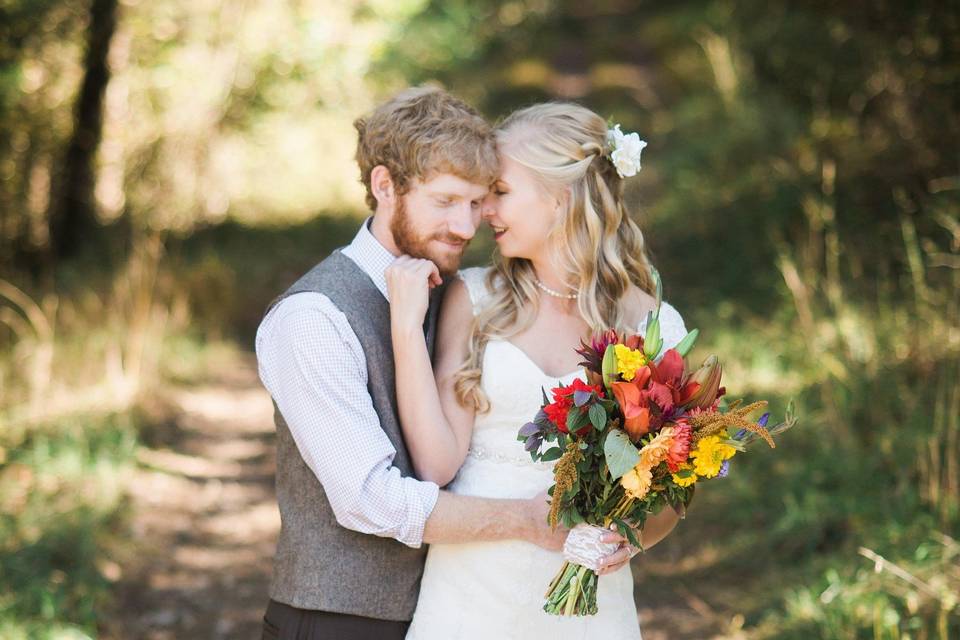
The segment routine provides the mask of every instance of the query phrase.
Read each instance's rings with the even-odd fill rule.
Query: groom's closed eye
[[[442,196],[434,198],[435,205],[446,208],[453,206],[461,199],[454,196]]]

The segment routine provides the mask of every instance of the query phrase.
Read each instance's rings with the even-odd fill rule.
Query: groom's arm
[[[522,539],[552,550],[562,550],[568,530],[562,527],[552,530],[546,522],[549,508],[545,491],[533,499],[494,499],[460,495],[441,490],[435,506],[426,523],[422,540],[427,543],[456,543],[513,539]]]
[[[509,539],[521,539],[558,549],[565,536],[565,530],[553,534],[546,525],[546,495],[534,500],[501,500],[462,496],[440,491],[436,484],[405,476],[392,464],[396,451],[383,431],[367,389],[366,361],[360,343],[343,314],[326,297],[315,293],[300,293],[284,299],[267,315],[257,332],[256,348],[260,377],[282,413],[303,459],[321,483],[339,525],[363,533],[392,538],[414,548],[425,542],[454,542]]]
[[[363,533],[393,538],[413,548],[421,545],[424,525],[435,504],[439,490],[436,484],[403,476],[393,462],[396,450],[381,427],[367,387],[366,359],[358,339],[344,316],[327,297],[317,293],[301,293],[286,298],[270,311],[257,331],[256,348],[260,378],[276,403],[287,424],[301,456],[321,484],[338,523],[343,527]]]

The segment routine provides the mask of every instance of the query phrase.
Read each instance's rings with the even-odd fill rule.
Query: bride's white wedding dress
[[[633,596],[633,579],[629,566],[599,579],[597,615],[567,618],[549,615],[542,610],[544,592],[564,561],[561,553],[548,551],[524,541],[430,544],[417,605],[406,640],[443,639],[543,639],[556,640],[598,638],[605,640],[639,640],[640,632]],[[497,498],[529,498],[553,484],[552,463],[533,463],[516,436],[520,427],[534,417],[541,405],[541,386],[549,391],[559,380],[544,373],[524,352],[507,340],[490,340],[483,356],[481,386],[491,402],[491,411],[476,418],[468,457],[447,490],[458,494]],[[664,349],[674,346],[687,334],[681,317],[672,306],[663,302],[660,317]],[[475,315],[488,293],[484,283],[486,268],[472,268],[459,272],[470,293]],[[558,378],[565,385],[584,375],[580,368]]]

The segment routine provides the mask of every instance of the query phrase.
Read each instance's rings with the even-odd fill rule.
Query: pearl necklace
[[[565,294],[554,290],[548,287],[535,277],[535,285],[540,289],[549,295],[557,298],[570,300],[577,299],[578,295],[577,293],[571,294]]]

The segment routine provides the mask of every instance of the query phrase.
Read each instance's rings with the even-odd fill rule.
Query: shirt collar
[[[343,249],[342,253],[353,261],[367,274],[384,297],[389,301],[387,286],[385,276],[385,271],[396,258],[396,257],[379,242],[369,229],[373,217],[369,217],[364,221],[355,237],[349,245]]]

